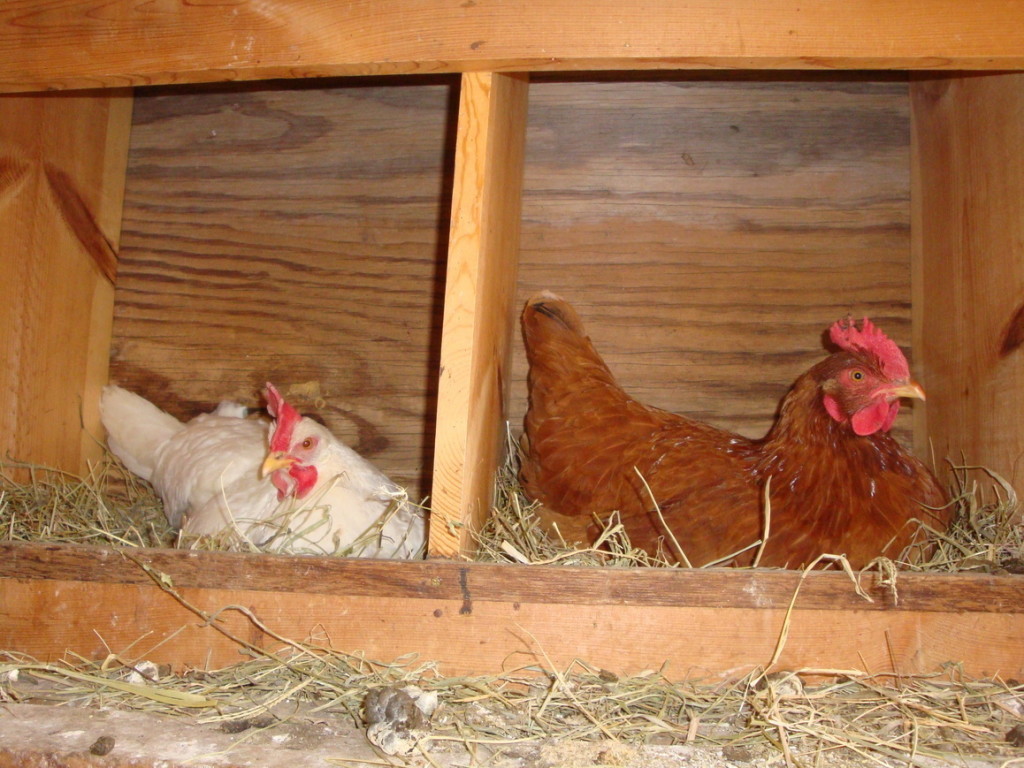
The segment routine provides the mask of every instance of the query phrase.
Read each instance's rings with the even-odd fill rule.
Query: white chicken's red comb
[[[891,380],[907,380],[910,376],[909,366],[901,349],[866,317],[862,321],[861,328],[858,330],[853,320],[848,317],[835,322],[830,329],[830,338],[839,348],[852,353],[866,353],[874,358],[883,374]]]
[[[290,445],[295,428],[301,419],[301,416],[297,410],[285,401],[283,397],[272,383],[268,382],[265,390],[269,413],[276,421],[270,440],[270,451],[287,451]]]

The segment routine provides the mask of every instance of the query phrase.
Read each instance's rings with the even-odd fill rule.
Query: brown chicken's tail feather
[[[567,330],[575,334],[584,335],[584,330],[582,322],[572,306],[555,294],[548,291],[544,291],[529,300],[524,312],[524,321],[528,326],[532,323],[540,322],[541,318],[536,317],[537,313],[557,322]]]
[[[615,386],[614,378],[587,335],[582,321],[573,306],[550,291],[543,291],[528,300],[522,315],[523,334],[532,379],[531,398],[536,402],[555,390],[576,389],[582,384],[600,382]]]

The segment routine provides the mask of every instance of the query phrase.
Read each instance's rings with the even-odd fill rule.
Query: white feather
[[[180,526],[183,515],[203,520],[201,513],[226,495],[250,515],[263,518],[277,505],[276,492],[269,480],[259,477],[259,469],[267,449],[268,422],[243,419],[247,409],[236,403],[222,402],[212,414],[203,414],[184,424],[140,396],[116,386],[107,386],[101,396],[101,420],[108,434],[108,446],[130,471],[149,481],[163,501],[165,514],[172,525]]]
[[[186,428],[181,422],[138,395],[116,386],[111,385],[104,388],[100,400],[101,421],[108,435],[108,445],[112,453],[120,459],[130,471],[146,480],[150,480],[156,463],[157,451],[176,433]]]
[[[226,498],[239,513],[257,517],[266,516],[276,505],[276,491],[268,478],[260,478],[260,467],[267,451],[268,422],[213,414],[199,415],[161,446],[151,481],[163,499],[168,519],[175,525],[179,525],[184,514],[188,516],[190,532],[207,533],[223,527],[213,510]]]
[[[285,500],[261,525],[252,525],[248,529],[250,538],[267,550],[300,554],[332,554],[399,559],[423,557],[426,532],[424,511],[410,502],[404,491],[376,467],[338,439],[323,426],[309,418],[303,418],[296,427],[292,440],[295,445],[311,435],[319,440],[317,452],[311,463],[317,467],[318,482],[302,501]]]
[[[227,532],[235,539],[243,538],[269,551],[296,554],[333,554],[388,558],[422,558],[426,536],[425,514],[386,475],[310,418],[302,418],[293,433],[292,444],[300,444],[307,436],[317,437],[317,451],[310,461],[317,468],[318,482],[303,500],[280,499],[269,477],[260,478],[260,469],[268,451],[269,423],[245,418],[246,408],[233,402],[222,402],[213,413],[201,415],[184,424],[137,395],[112,385],[104,390],[101,400],[101,414],[111,449],[131,471],[150,481],[163,500],[167,519],[187,533],[217,535]]]

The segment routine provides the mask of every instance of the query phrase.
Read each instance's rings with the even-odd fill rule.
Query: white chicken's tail
[[[108,446],[130,471],[146,480],[150,481],[156,462],[158,449],[186,425],[145,399],[129,391],[110,384],[102,392],[100,406],[102,424],[108,433]]]

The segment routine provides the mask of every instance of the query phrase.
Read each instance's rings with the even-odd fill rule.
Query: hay
[[[126,547],[172,547],[209,551],[288,552],[291,541],[309,531],[294,531],[287,525],[280,525],[280,533],[259,546],[231,530],[219,536],[186,536],[172,529],[163,514],[161,502],[147,483],[134,476],[109,453],[86,476],[18,462],[0,462],[0,537],[13,541],[114,545]],[[894,561],[882,559],[876,566],[888,575],[900,570],[955,572],[1024,573],[1024,517],[1016,494],[1006,481],[986,468],[960,465],[953,467],[953,521],[947,531],[938,531],[921,522],[917,542]],[[673,552],[685,551],[685,542],[674,544],[671,551],[649,552],[633,547],[617,514],[598,521],[601,533],[592,547],[547,532],[537,513],[537,505],[526,498],[518,479],[518,464],[513,450],[510,455],[498,472],[496,502],[486,523],[475,535],[478,547],[475,559],[482,562],[571,565],[601,567],[680,567]],[[402,498],[397,500],[360,541],[371,541]],[[358,546],[343,551],[324,549],[313,554],[340,556],[358,555]],[[910,556],[918,550],[930,553],[924,558]],[[29,475],[28,482],[18,482],[15,475]],[[749,549],[764,543],[753,541]]]
[[[167,521],[160,500],[149,485],[132,474],[112,456],[108,455],[85,476],[38,465],[9,461],[0,464],[0,537],[10,541],[108,545],[131,547],[165,547],[174,543],[176,534]]]
[[[71,655],[59,663],[42,663],[15,652],[0,653],[0,701],[112,707],[172,715],[218,726],[280,728],[304,718],[335,717],[352,728],[363,728],[363,699],[381,687],[413,685],[439,697],[440,705],[413,759],[435,764],[445,755],[467,755],[470,764],[495,763],[502,755],[576,742],[697,746],[740,765],[928,765],[927,760],[987,759],[986,765],[1024,765],[1024,755],[1007,741],[1024,723],[1024,686],[1014,681],[965,679],[954,666],[935,676],[873,676],[839,672],[824,682],[797,672],[755,672],[735,682],[672,681],[662,670],[621,678],[579,660],[558,671],[549,662],[491,676],[444,678],[433,664],[410,658],[384,663],[334,649],[326,638],[284,639],[249,614],[245,617],[278,644],[267,651],[229,634],[246,660],[220,671],[161,669],[124,648],[97,662]],[[49,541],[113,545],[125,548],[178,544],[151,490],[109,459],[85,477],[27,465],[7,464],[0,473],[0,521],[6,538],[18,541]],[[613,517],[605,528],[600,548],[575,546],[546,534],[515,478],[515,465],[509,462],[500,476],[498,506],[479,538],[479,560],[607,567],[676,567],[664,553],[651,555],[632,548],[620,523]],[[915,570],[1010,572],[1022,558],[1022,529],[1016,495],[990,472],[990,488],[969,468],[957,468],[956,519],[948,532],[929,532],[935,553]],[[149,575],[212,629],[226,633],[218,619],[187,603],[159,573]],[[15,483],[12,470],[31,475],[28,483]],[[396,758],[382,757],[381,765],[395,764]],[[532,649],[544,660],[543,648]]]
[[[412,685],[437,697],[440,705],[416,748],[422,753],[492,755],[513,747],[582,741],[617,742],[632,745],[690,745],[710,749],[734,760],[762,765],[773,759],[791,766],[819,764],[824,757],[841,758],[844,765],[914,765],[924,758],[990,757],[996,766],[1022,754],[1006,741],[1010,732],[1024,721],[1024,685],[961,679],[952,668],[946,676],[892,678],[846,675],[827,683],[809,685],[796,673],[753,674],[733,683],[672,682],[658,671],[622,678],[579,661],[560,671],[530,666],[498,676],[442,678],[433,666],[408,659],[388,664],[333,650],[314,641],[289,642],[280,652],[261,654],[214,674],[197,670],[154,675],[144,662],[113,654],[100,663],[72,656],[60,664],[42,664],[16,653],[0,654],[0,701],[90,705],[190,717],[197,722],[230,726],[283,727],[296,718],[337,718],[353,728],[363,728],[363,699],[384,687]]]
[[[951,490],[953,519],[948,531],[938,531],[920,520],[915,540],[897,559],[879,558],[872,566],[891,578],[900,570],[923,572],[953,572],[1024,573],[1024,520],[1018,498],[1008,483],[997,474],[984,468],[958,465],[952,467],[955,485]],[[477,561],[617,567],[678,567],[677,558],[664,549],[651,554],[632,546],[617,514],[596,522],[601,531],[595,546],[584,546],[548,532],[537,513],[538,505],[527,498],[518,480],[518,463],[512,451],[498,473],[496,502],[491,515],[477,536]],[[685,541],[673,545],[672,552],[685,552]],[[764,541],[752,541],[747,549],[763,546]]]
[[[933,550],[931,556],[919,565],[911,565],[915,570],[945,572],[1024,573],[1024,519],[1017,495],[1011,486],[996,473],[983,467],[959,465],[952,467],[955,486],[952,491],[955,514],[947,532],[925,527],[927,539]]]
[[[302,554],[325,556],[358,556],[365,547],[377,545],[385,525],[408,499],[403,492],[397,493],[379,517],[349,545],[342,547],[336,538],[323,535],[331,526],[330,510],[317,502],[284,509],[278,517],[263,522],[262,529],[271,533],[258,546],[236,528],[214,535],[187,534],[173,528],[164,515],[162,502],[149,483],[132,474],[116,457],[108,453],[86,476],[42,466],[12,461],[0,462],[0,537],[10,541],[108,545],[123,547],[170,547],[200,551]]]

